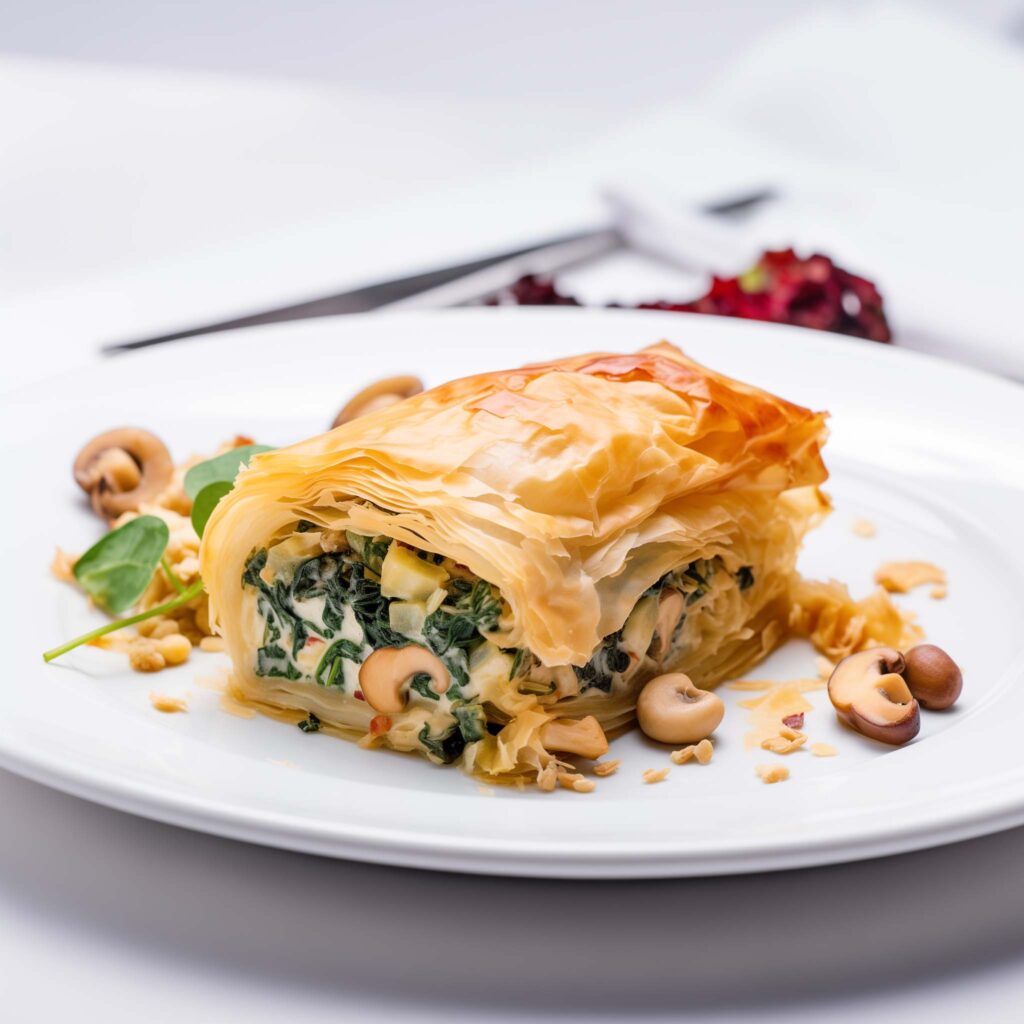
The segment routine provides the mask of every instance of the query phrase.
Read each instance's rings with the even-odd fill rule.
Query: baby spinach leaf
[[[247,465],[252,455],[272,450],[270,446],[254,444],[234,448],[229,451],[191,467],[185,475],[183,483],[184,491],[193,502],[204,488],[215,482],[233,483],[241,465]]]
[[[204,486],[194,498],[191,516],[192,525],[197,535],[201,538],[213,510],[222,498],[233,489],[233,482],[221,481],[215,481]]]
[[[74,567],[75,578],[85,591],[103,608],[113,613],[118,613],[134,604],[145,590],[151,580],[169,539],[169,531],[165,522],[157,517],[147,515],[138,517],[109,532],[80,557]]]

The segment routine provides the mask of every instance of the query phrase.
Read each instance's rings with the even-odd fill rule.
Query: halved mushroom
[[[160,439],[142,428],[118,428],[100,434],[85,445],[76,457],[73,467],[75,480],[89,495],[94,512],[110,521],[129,511],[138,511],[142,503],[155,499],[170,484],[174,467],[169,451]]]
[[[389,406],[420,393],[424,390],[423,383],[419,378],[409,375],[400,375],[383,379],[368,386],[360,391],[342,407],[331,424],[333,428],[367,414]]]
[[[587,716],[581,719],[556,719],[549,721],[542,726],[540,733],[540,740],[546,749],[573,754],[592,759],[603,756],[609,749],[607,738],[599,722],[592,716]]]
[[[893,648],[876,647],[850,655],[838,663],[828,682],[829,697],[840,719],[862,734],[891,745],[899,745],[907,742],[917,735],[920,727],[919,706],[902,675],[906,667],[903,655]]]
[[[649,738],[663,743],[680,744],[696,743],[706,738],[718,727],[724,716],[724,704],[716,694],[697,688],[686,674],[672,673],[655,677],[645,685],[638,698],[637,715],[640,728]]]
[[[923,644],[913,648],[904,655],[906,669],[903,674],[911,693],[923,708],[930,710],[943,710],[952,706],[959,697],[962,689],[962,674],[959,667],[945,651],[935,645]]]
[[[450,684],[450,674],[441,660],[427,648],[417,645],[401,647],[380,648],[371,653],[361,665],[358,678],[361,692],[367,703],[376,711],[386,714],[398,713],[404,709],[407,698],[407,686],[419,674],[431,676],[431,690],[439,694],[446,693]]]

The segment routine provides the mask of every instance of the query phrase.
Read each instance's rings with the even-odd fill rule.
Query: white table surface
[[[1024,1000],[1024,830],[883,861],[773,875],[671,882],[572,884],[462,877],[348,864],[248,846],[131,818],[0,772],[0,991],[5,1019],[53,1021],[305,1021],[362,1019],[437,1021],[487,1020],[864,1020],[1017,1020]],[[575,138],[658,100],[668,88],[681,95],[696,90],[739,43],[813,5],[797,0],[770,5],[633,2],[626,13],[582,2],[509,4],[311,3],[296,7],[273,1],[211,0],[201,8],[101,0],[88,5],[38,0],[7,8],[1,46],[7,53],[289,77],[301,83],[326,82],[374,99],[399,97],[444,112],[472,96],[502,112],[501,130],[475,131],[475,160],[504,167],[522,141],[555,146],[570,118]],[[990,27],[1022,23],[1017,2],[942,2]],[[23,268],[34,285],[41,265]]]

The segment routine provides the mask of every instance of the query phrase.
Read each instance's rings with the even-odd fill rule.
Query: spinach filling
[[[427,614],[422,601],[419,622],[411,635],[393,628],[391,605],[397,599],[382,595],[381,573],[394,540],[383,536],[372,537],[346,532],[347,550],[314,555],[268,582],[263,575],[268,563],[268,550],[260,548],[249,557],[242,576],[243,585],[257,591],[257,613],[264,622],[264,638],[256,653],[255,668],[257,675],[292,680],[307,679],[345,693],[346,687],[345,661],[359,666],[370,649],[423,644],[443,661],[452,678],[444,699],[430,687],[430,677],[422,674],[411,681],[410,690],[426,703],[436,705],[435,728],[425,723],[418,735],[419,742],[432,758],[446,764],[458,759],[465,746],[501,729],[503,723],[490,721],[483,707],[466,691],[470,684],[469,657],[498,628],[504,607],[497,589],[483,579],[466,578],[463,566],[455,576],[442,574],[444,595],[441,604]],[[696,561],[663,576],[643,594],[656,597],[668,586],[683,594],[686,609],[668,642],[675,642],[690,610],[709,594],[716,573],[726,572],[720,558]],[[621,629],[604,638],[586,665],[574,668],[581,693],[594,690],[609,694],[630,664]],[[516,649],[509,679],[519,679],[519,691],[544,696],[556,691],[554,682],[538,683],[528,677],[534,660],[528,650]],[[408,549],[399,554],[428,563],[433,573],[447,561],[439,555]],[[324,647],[314,669],[298,665],[299,654],[309,645],[317,649]],[[741,592],[754,584],[753,568],[744,565],[733,576]],[[363,642],[341,635],[348,615],[356,621]],[[299,727],[314,732],[321,724],[312,713]],[[303,615],[299,606],[315,601],[314,622]],[[320,529],[301,520],[298,533]]]

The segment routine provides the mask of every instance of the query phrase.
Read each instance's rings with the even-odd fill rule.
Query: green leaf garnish
[[[108,533],[82,555],[75,564],[74,575],[79,584],[103,609],[116,614],[131,606],[139,599],[151,580],[169,539],[169,529],[164,521],[154,516],[144,515],[131,520]]]
[[[191,467],[185,474],[183,485],[186,495],[194,501],[204,488],[216,482],[224,482],[232,484],[241,466],[247,466],[252,455],[272,450],[271,446],[253,444],[236,448]]]
[[[233,481],[218,480],[208,484],[201,489],[194,499],[191,515],[192,524],[197,535],[201,538],[212,512],[221,499],[233,489]]]

